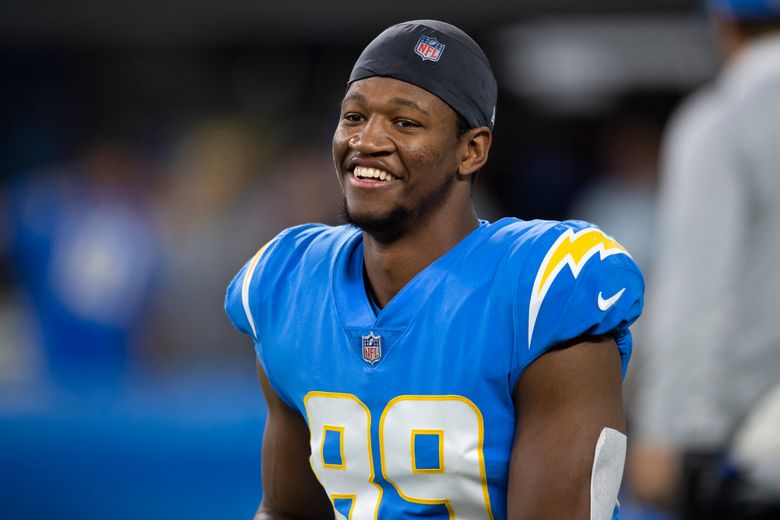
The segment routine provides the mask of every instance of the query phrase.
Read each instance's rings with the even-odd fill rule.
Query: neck
[[[368,285],[379,305],[383,307],[415,276],[461,241],[478,226],[478,220],[473,206],[469,199],[468,205],[464,210],[456,213],[454,219],[451,212],[439,211],[407,233],[392,242],[383,242],[365,232],[363,233],[364,243],[364,259]]]

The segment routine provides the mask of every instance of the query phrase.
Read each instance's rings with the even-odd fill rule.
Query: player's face
[[[449,197],[456,179],[459,144],[456,134],[456,114],[449,106],[436,96],[414,85],[390,78],[372,77],[352,83],[342,103],[341,117],[333,139],[334,162],[345,197],[345,212],[348,221],[368,231],[389,237],[397,237],[404,233],[409,227],[442,207]]]

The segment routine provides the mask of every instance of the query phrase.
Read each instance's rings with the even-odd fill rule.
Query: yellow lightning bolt
[[[529,309],[529,349],[537,316],[542,303],[552,283],[564,266],[568,265],[575,279],[577,278],[582,268],[593,255],[599,253],[602,260],[608,256],[615,254],[625,254],[630,256],[622,246],[612,238],[595,228],[586,228],[575,233],[572,229],[567,229],[550,248],[540,266],[534,284]]]
[[[589,228],[576,233],[564,233],[549,251],[540,269],[541,275],[538,288],[535,286],[534,296],[538,296],[542,289],[554,273],[556,274],[565,263],[570,262],[576,278],[583,264],[596,252],[600,249],[611,254],[617,252],[628,253],[625,249],[616,241],[599,230],[594,228]],[[571,261],[566,257],[571,256]],[[602,254],[602,258],[608,255]]]

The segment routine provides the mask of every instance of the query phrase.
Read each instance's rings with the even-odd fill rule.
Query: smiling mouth
[[[396,180],[399,178],[386,171],[374,168],[360,166],[356,166],[351,174],[358,179],[363,180],[382,181],[387,182],[392,180]]]

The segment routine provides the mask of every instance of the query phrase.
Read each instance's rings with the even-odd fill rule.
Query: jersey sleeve
[[[644,280],[640,270],[627,251],[614,239],[593,225],[578,221],[568,221],[557,224],[538,238],[527,260],[518,288],[517,300],[518,318],[525,326],[517,329],[527,331],[516,340],[516,364],[514,372],[515,381],[524,369],[537,358],[559,345],[584,336],[609,335],[615,339],[620,351],[624,376],[631,354],[632,342],[629,327],[639,317],[643,306]]]
[[[258,267],[265,261],[265,254],[273,240],[261,248],[241,269],[228,286],[224,303],[225,311],[234,327],[242,333],[250,335],[256,343],[260,340],[257,325],[250,307],[249,290]]]
[[[306,224],[284,230],[256,253],[240,270],[228,286],[224,303],[225,311],[233,325],[241,332],[249,335],[253,341],[256,355],[264,370],[270,384],[278,396],[292,408],[297,406],[279,383],[283,380],[284,374],[272,360],[274,313],[284,312],[286,301],[284,295],[290,287],[290,274],[300,269],[301,259],[306,253],[312,241],[328,227],[320,224]]]
[[[257,345],[261,344],[264,313],[262,303],[273,299],[280,284],[284,284],[288,273],[297,266],[311,241],[327,227],[320,224],[304,224],[283,231],[261,248],[241,269],[228,286],[224,304],[225,311],[233,325],[241,332],[249,335]]]

